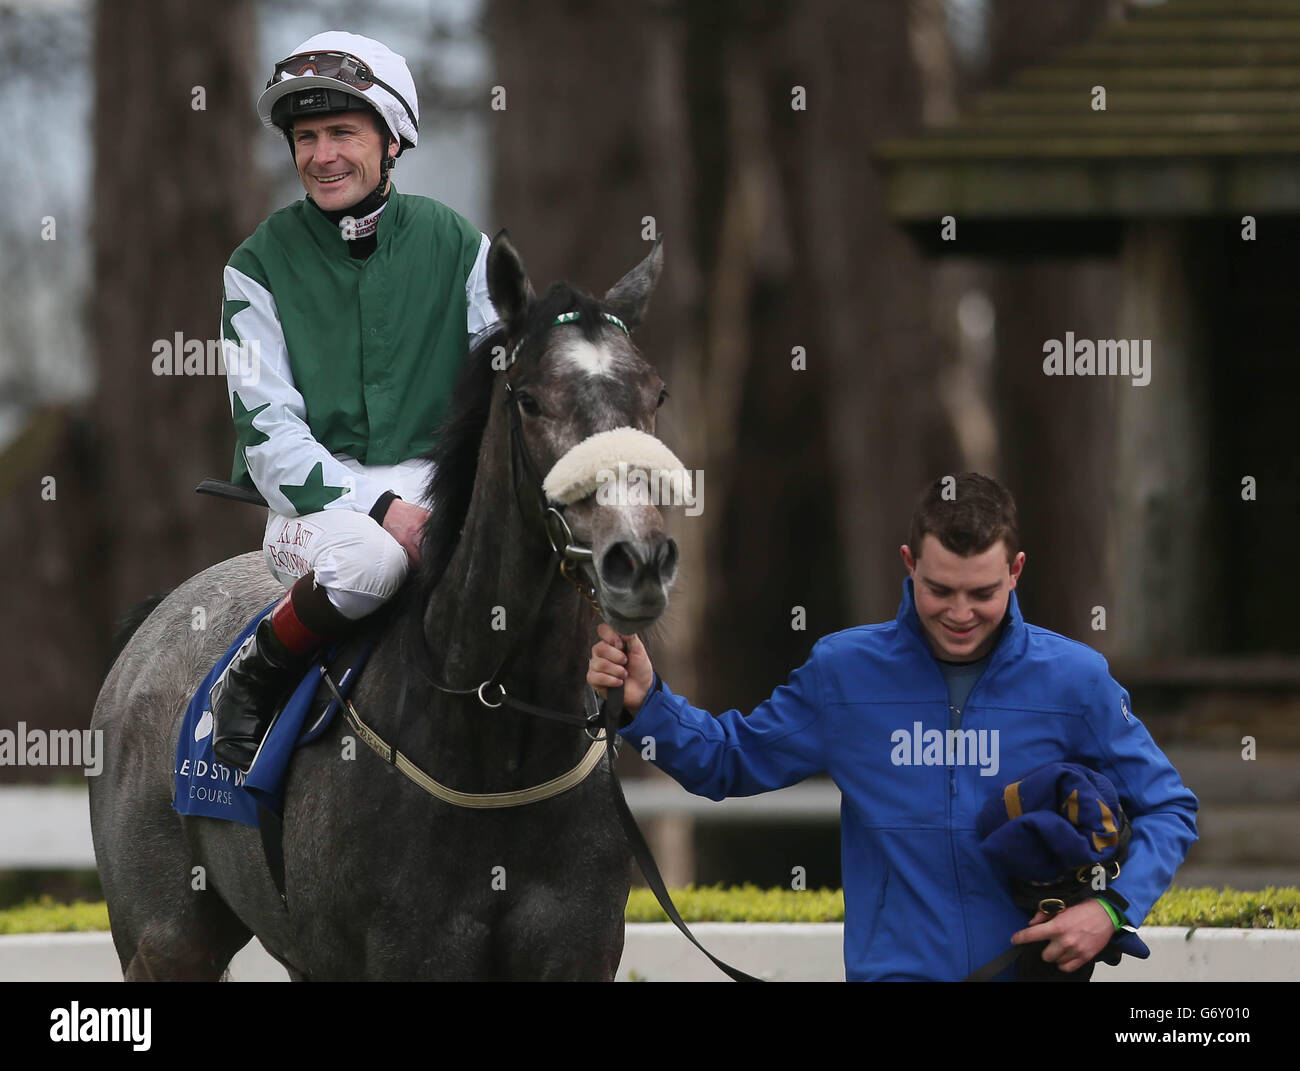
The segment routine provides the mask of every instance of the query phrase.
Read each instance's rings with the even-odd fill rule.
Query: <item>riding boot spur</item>
[[[246,640],[212,688],[209,704],[214,724],[213,752],[217,760],[246,773],[250,768],[278,706],[300,682],[302,673],[320,648],[345,631],[351,623],[330,604],[325,589],[316,587],[313,572],[299,579]]]

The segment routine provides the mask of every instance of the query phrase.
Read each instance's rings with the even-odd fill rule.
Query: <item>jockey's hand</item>
[[[1062,972],[1072,972],[1092,961],[1107,945],[1116,931],[1111,917],[1096,899],[1090,899],[1051,916],[1039,910],[1031,920],[1028,928],[1018,931],[1010,937],[1012,945],[1048,940],[1049,944],[1042,951],[1042,959],[1057,966]]]
[[[429,517],[429,511],[400,499],[394,499],[390,504],[385,515],[382,527],[405,549],[412,565],[418,562],[420,557],[420,543],[423,526]]]
[[[654,671],[644,645],[636,635],[622,637],[610,626],[602,620],[596,628],[601,639],[593,647],[586,681],[604,698],[608,687],[624,684],[624,703],[629,712],[636,713],[653,684]]]

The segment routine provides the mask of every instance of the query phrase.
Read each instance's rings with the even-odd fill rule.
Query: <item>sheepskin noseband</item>
[[[576,444],[558,460],[543,481],[543,490],[548,500],[564,506],[578,501],[595,492],[603,482],[617,477],[621,461],[627,470],[643,470],[652,485],[659,481],[661,474],[668,473],[681,481],[680,485],[686,495],[690,495],[691,475],[668,447],[654,436],[630,427],[622,427],[593,435]]]

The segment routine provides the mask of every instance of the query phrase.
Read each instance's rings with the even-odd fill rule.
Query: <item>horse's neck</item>
[[[510,485],[508,461],[502,456],[503,443],[480,462],[480,480],[456,550],[425,609],[424,629],[436,676],[446,685],[457,688],[473,687],[491,676],[508,652],[514,653],[504,682],[510,695],[537,705],[580,712],[591,616],[571,582],[555,574],[534,621],[528,616],[550,574],[550,549],[540,531],[527,528]],[[481,731],[494,712],[481,708],[476,700],[452,700],[448,706],[475,729],[486,747],[508,751],[521,746],[544,763],[554,756],[572,752],[576,731],[552,725],[536,726],[537,718],[519,716],[524,725],[514,734],[503,727],[520,721],[496,718],[490,732]]]
[[[555,661],[569,655],[568,662],[586,662],[582,650],[574,651],[575,638],[582,643],[583,631],[577,592],[567,580],[554,574],[535,620],[529,621],[529,614],[552,574],[550,551],[539,532],[525,530],[515,509],[509,510],[509,522],[468,519],[456,553],[430,599],[425,612],[425,633],[436,663],[441,662],[447,674],[480,682],[495,670],[508,651],[514,652],[509,675],[518,685],[534,682],[543,686],[552,676]]]

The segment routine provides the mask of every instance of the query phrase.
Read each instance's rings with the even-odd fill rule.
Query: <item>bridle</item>
[[[541,478],[524,441],[519,411],[520,401],[509,382],[505,382],[504,403],[508,409],[512,481],[517,505],[527,525],[545,539],[549,552],[545,574],[531,602],[523,624],[490,675],[476,685],[455,687],[424,673],[425,679],[444,695],[473,696],[486,710],[504,707],[548,720],[582,728],[591,743],[582,759],[566,773],[543,784],[504,793],[467,793],[442,785],[362,721],[352,704],[334,691],[347,718],[369,746],[427,792],[457,806],[474,808],[518,806],[554,796],[585,780],[617,738],[606,724],[588,689],[588,708],[582,713],[544,708],[508,694],[502,682],[533,630],[557,572],[569,580],[598,616],[600,611],[594,588],[577,574],[575,567],[593,561],[593,550],[577,541],[560,505],[548,503]],[[409,680],[404,676],[398,693],[397,734],[400,738]],[[580,313],[571,312],[558,315],[548,327],[573,322]],[[526,336],[515,343],[503,372],[513,365]],[[601,316],[628,333],[623,321],[604,311]],[[327,674],[326,679],[332,689],[334,684]]]
[[[447,695],[475,695],[484,708],[495,709],[503,705],[520,712],[571,725],[581,725],[592,743],[580,762],[563,775],[528,789],[499,793],[466,793],[441,785],[362,722],[351,703],[342,696],[327,671],[323,676],[356,732],[377,753],[425,791],[452,805],[470,808],[499,808],[519,806],[555,796],[581,783],[606,756],[613,801],[639,867],[664,912],[683,935],[723,972],[736,981],[762,981],[716,958],[692,934],[673,903],[652,854],[622,792],[614,763],[618,724],[624,709],[622,686],[610,688],[603,707],[596,703],[593,689],[586,687],[584,714],[546,709],[508,695],[501,683],[522,643],[531,633],[557,570],[570,580],[599,616],[594,590],[566,571],[569,566],[593,561],[592,549],[577,542],[560,506],[550,505],[541,479],[523,440],[518,398],[507,381],[504,394],[510,417],[511,465],[516,501],[527,523],[531,506],[550,550],[545,578],[532,602],[526,623],[491,675],[475,687],[455,688],[429,678],[435,688]],[[399,736],[409,680],[404,675],[399,691],[397,727]],[[575,321],[581,314],[572,312],[559,315],[548,327]],[[602,310],[601,315],[628,334],[628,328],[616,317]],[[505,369],[512,366],[525,339],[514,345]],[[491,698],[484,692],[496,689]]]
[[[458,689],[433,680],[434,687],[446,694],[475,694],[483,706],[494,710],[504,705],[521,712],[565,723],[581,725],[593,742],[601,738],[593,731],[599,724],[599,714],[577,714],[538,707],[508,695],[501,682],[523,644],[530,636],[557,571],[566,578],[599,616],[600,609],[594,588],[577,574],[576,567],[593,562],[593,549],[577,541],[563,512],[565,506],[550,504],[543,489],[543,482],[524,440],[520,415],[520,400],[508,380],[504,385],[504,402],[508,413],[512,481],[517,505],[526,524],[540,532],[550,550],[544,581],[540,586],[529,609],[523,628],[515,631],[515,638],[491,675],[475,687]],[[576,310],[557,315],[548,328],[576,321],[580,315]],[[516,341],[510,352],[504,371],[513,366],[527,336]],[[603,317],[629,335],[628,329],[621,319],[608,312],[601,312]]]

